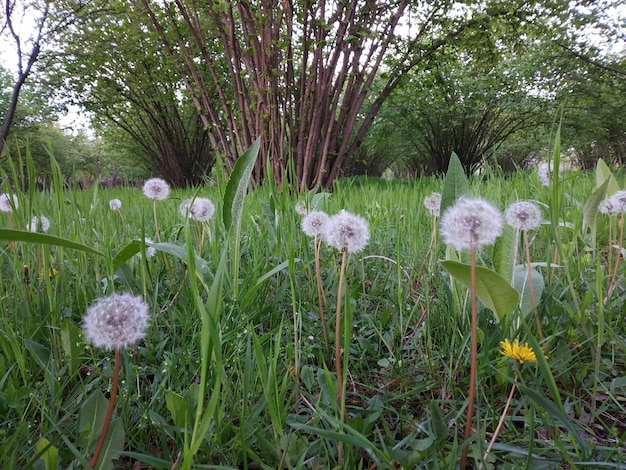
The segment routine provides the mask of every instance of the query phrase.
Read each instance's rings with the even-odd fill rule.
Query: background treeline
[[[0,118],[3,122],[0,164],[6,169],[8,159],[18,160],[28,147],[42,176],[50,172],[50,155],[54,156],[69,179],[127,181],[158,174],[177,187],[199,184],[207,179],[218,160],[228,168],[258,135],[263,137],[261,156],[252,177],[257,181],[270,176],[280,183],[289,178],[299,189],[330,185],[336,177],[364,174],[409,177],[443,174],[454,151],[469,173],[487,164],[511,171],[545,155],[550,127],[560,118],[567,155],[586,168],[598,158],[620,164],[626,156],[626,50],[625,20],[616,3],[547,1],[514,3],[491,0],[480,4],[445,1],[412,3],[402,0],[350,0],[331,2],[197,2],[190,0],[175,2],[62,2],[7,2],[2,12],[2,40],[6,41],[4,66],[0,70]],[[89,127],[61,125],[57,117],[70,109],[80,109]],[[19,21],[26,12],[34,23],[27,25]]]

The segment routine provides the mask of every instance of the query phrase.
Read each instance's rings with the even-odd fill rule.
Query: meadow
[[[456,170],[446,177],[391,181],[363,178],[338,180],[331,191],[299,192],[267,182],[248,189],[244,171],[234,173],[229,180],[218,171],[214,180],[195,190],[172,190],[164,200],[151,200],[138,189],[65,189],[57,171],[46,190],[13,191],[7,182],[35,172],[28,160],[3,177],[0,193],[16,195],[18,204],[0,215],[0,467],[5,469],[110,468],[211,468],[215,469],[338,468],[456,468],[466,455],[468,468],[626,468],[626,359],[623,212],[599,213],[597,203],[624,186],[623,174],[601,164],[591,172],[561,171],[545,187],[533,169],[505,175],[490,171],[467,178]],[[516,200],[531,200],[541,209],[542,223],[524,236],[506,225],[494,244],[477,251],[474,262],[442,241],[439,222],[423,203],[432,192],[442,193],[442,210],[464,194],[485,199],[502,212]],[[83,332],[85,314],[98,299],[126,291],[147,303],[151,318],[144,337],[132,345],[117,351],[92,345]],[[369,226],[368,244],[356,252],[341,251],[304,234],[299,206],[333,215],[345,210],[364,218]],[[196,221],[179,208],[184,199],[210,198],[216,209],[209,221]],[[110,425],[95,466],[90,462],[100,436],[116,375],[120,376]],[[475,366],[476,394],[469,439],[465,433],[471,373]],[[47,233],[26,231],[32,217],[44,215],[51,222]],[[509,357],[500,342],[523,344],[525,357]],[[480,274],[467,289],[466,276],[473,263]],[[510,296],[504,285],[516,285],[520,295]],[[472,308],[477,309],[477,329],[472,331]],[[472,338],[477,341],[476,362],[472,359]]]

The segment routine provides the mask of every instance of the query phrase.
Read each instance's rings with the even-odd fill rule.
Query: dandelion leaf
[[[534,269],[531,269],[532,295],[528,276],[528,270],[526,265],[516,265],[513,271],[513,286],[520,294],[520,309],[523,316],[526,316],[534,310],[542,296],[545,285],[544,278],[539,272]]]
[[[607,180],[609,181],[606,192],[606,196],[610,196],[620,190],[620,186],[615,177],[612,173],[608,165],[601,158],[597,160],[596,169],[596,188],[598,188],[604,184]]]
[[[492,255],[492,263],[495,270],[499,275],[508,280],[512,278],[513,271],[517,255],[517,248],[516,231],[510,225],[506,224],[501,235],[494,244]]]
[[[58,467],[58,450],[48,439],[41,437],[36,445],[36,450],[40,455],[39,460],[43,462],[46,470],[56,470]]]
[[[108,401],[101,391],[97,390],[88,397],[83,403],[79,412],[79,434],[81,437],[81,444],[85,452],[90,454],[94,451],[95,444],[104,423],[108,406]],[[120,418],[115,418],[111,420],[105,441],[95,468],[108,470],[113,468],[112,460],[118,459],[124,449],[125,435],[122,422]]]
[[[101,252],[91,247],[63,238],[51,235],[36,232],[6,229],[0,229],[0,240],[15,241],[20,242],[35,243],[51,245],[87,252],[101,256],[105,256]]]
[[[258,138],[237,160],[232,171],[224,193],[223,210],[223,219],[226,230],[230,230],[233,226],[238,228],[240,221],[245,197],[250,179],[260,148],[260,138]]]
[[[449,164],[444,183],[440,208],[440,213],[444,214],[447,208],[453,205],[458,198],[468,193],[468,181],[462,164],[457,155],[453,152],[450,159]]]
[[[508,281],[495,272],[484,267],[476,266],[476,293],[479,300],[495,314],[497,320],[501,320],[518,306],[520,296],[519,292],[510,285]],[[471,266],[466,264],[448,260],[441,262],[443,268],[454,278],[469,289],[471,285]]]
[[[587,228],[591,230],[592,236],[595,241],[596,226],[598,211],[598,207],[601,201],[606,197],[608,188],[611,180],[608,177],[588,198],[583,208],[583,230],[584,232]]]

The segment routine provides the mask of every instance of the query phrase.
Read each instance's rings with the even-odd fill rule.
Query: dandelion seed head
[[[312,211],[303,216],[301,226],[303,231],[307,236],[312,237],[318,237],[323,235],[324,229],[329,219],[329,215],[322,211]]]
[[[494,243],[498,236],[502,234],[503,226],[502,217],[499,211],[488,202],[480,198],[460,198],[455,204],[446,210],[441,219],[441,234],[446,244],[450,245],[457,250],[474,248],[479,250],[486,246]]]
[[[120,210],[122,206],[122,202],[118,199],[111,199],[109,202],[109,206],[111,210]]]
[[[537,167],[537,176],[540,182],[545,186],[549,186],[550,184],[550,176],[549,174],[552,166],[545,162],[544,163],[540,163]]]
[[[185,199],[178,208],[181,216],[190,218],[200,222],[205,222],[210,220],[213,216],[215,211],[215,207],[211,200],[204,198],[197,198],[193,199]]]
[[[295,206],[295,212],[302,216],[306,215],[308,211],[307,210],[306,204],[303,202],[298,202]]]
[[[83,320],[83,328],[87,339],[95,346],[110,350],[132,346],[145,337],[150,318],[148,306],[139,296],[133,296],[127,292],[123,294],[114,294],[108,297],[100,298],[88,308]]]
[[[48,218],[42,215],[38,217],[37,216],[33,216],[30,221],[27,225],[26,228],[32,232],[42,232],[47,233],[50,228],[50,222]]]
[[[540,225],[542,216],[541,211],[538,205],[529,201],[517,201],[519,202],[512,203],[505,212],[505,218],[508,224],[514,228],[520,230],[529,230],[537,228]]]
[[[599,203],[598,208],[599,212],[603,214],[610,215],[614,214],[617,212],[615,207],[613,203],[610,198],[606,198],[608,199],[605,199]]]
[[[530,362],[537,361],[536,355],[531,347],[526,343],[520,343],[518,339],[515,339],[511,344],[508,339],[503,340],[505,341],[500,341],[501,350],[500,353],[515,360],[521,365],[525,362]]]
[[[11,205],[11,198],[13,201],[13,205],[17,210],[18,206],[18,200],[17,195],[13,194],[12,195],[4,193],[5,194],[0,194],[0,211],[10,213],[13,211],[13,207]]]
[[[344,249],[349,252],[358,252],[364,249],[368,243],[370,235],[368,222],[364,218],[346,211],[342,211],[329,218],[324,228],[322,236],[324,240],[328,245],[341,251]]]
[[[440,215],[441,194],[437,192],[434,192],[424,198],[424,205],[428,210],[432,216],[437,217]]]
[[[150,199],[155,200],[162,200],[167,198],[169,194],[170,188],[168,184],[164,180],[160,178],[153,178],[146,181],[143,186],[143,191],[144,195]]]
[[[147,237],[145,237],[146,248],[145,249],[145,257],[148,258],[155,256],[156,252],[155,248],[151,246],[146,246],[149,244],[154,243],[152,239]]]
[[[621,190],[614,193],[609,199],[610,204],[613,206],[615,212],[619,213],[626,212],[626,190]]]

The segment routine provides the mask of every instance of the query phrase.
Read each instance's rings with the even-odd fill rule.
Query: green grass
[[[530,316],[515,330],[514,313],[498,324],[489,310],[481,307],[475,432],[468,443],[463,438],[469,371],[469,298],[466,291],[446,274],[438,262],[446,258],[446,248],[440,240],[429,252],[432,220],[421,202],[428,193],[442,190],[442,179],[411,181],[339,180],[320,208],[331,214],[344,208],[369,220],[371,241],[363,253],[349,255],[343,316],[350,319],[345,423],[340,418],[333,361],[327,359],[320,325],[312,240],[303,235],[295,204],[313,197],[266,184],[251,191],[245,199],[239,236],[223,227],[222,210],[226,183],[199,188],[196,194],[211,198],[218,208],[202,247],[198,246],[199,228],[181,218],[177,205],[195,192],[177,190],[157,205],[162,240],[183,255],[134,256],[118,267],[115,256],[133,240],[155,239],[151,202],[137,189],[65,191],[58,182],[51,190],[18,192],[20,205],[10,218],[13,228],[23,230],[31,216],[43,214],[51,220],[50,234],[96,250],[102,254],[34,241],[0,241],[0,468],[82,468],[88,461],[100,429],[89,418],[97,415],[86,400],[100,390],[108,398],[114,355],[91,347],[82,336],[81,318],[94,299],[115,292],[132,291],[151,305],[152,321],[145,341],[124,352],[116,414],[124,434],[113,468],[133,468],[135,461],[152,468],[172,468],[174,462],[196,468],[333,468],[341,461],[342,468],[454,468],[465,445],[477,469],[501,414],[517,370],[499,351],[500,340],[518,337],[544,350],[546,359],[523,365],[506,422],[488,459],[489,468],[584,468],[626,468],[626,339],[624,267],[619,268],[617,288],[603,304],[609,279],[607,258],[610,246],[607,216],[597,219],[598,250],[582,227],[582,207],[596,186],[595,175],[566,172],[559,187],[558,238],[550,221],[555,196],[530,173],[479,175],[469,179],[470,194],[486,198],[502,210],[515,199],[533,199],[542,205],[545,224],[533,233],[530,251],[546,284],[538,307],[544,338],[538,338]],[[340,252],[322,246],[321,275],[327,300],[326,321],[333,339]],[[123,219],[107,205],[112,197],[121,199]],[[491,268],[491,249],[480,252],[478,264]],[[9,215],[0,212],[0,228],[8,227]],[[11,192],[5,181],[0,193]]]

